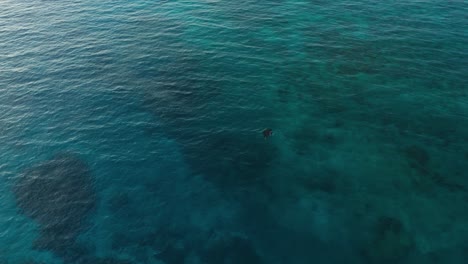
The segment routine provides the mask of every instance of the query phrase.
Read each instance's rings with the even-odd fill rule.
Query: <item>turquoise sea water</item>
[[[4,0],[0,5],[0,263],[96,263],[221,264],[380,263],[466,263],[468,252],[468,5],[467,1],[382,1],[316,0],[238,1],[62,0]],[[261,130],[271,127],[275,135],[265,141]]]

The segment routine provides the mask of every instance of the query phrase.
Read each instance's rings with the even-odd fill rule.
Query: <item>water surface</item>
[[[464,1],[312,1],[294,0],[272,1],[123,1],[74,1],[4,0],[0,9],[0,263],[163,263],[167,264],[276,263],[463,263],[468,256],[468,80],[466,68],[468,61],[468,4]],[[266,141],[260,132],[270,126],[275,134]]]

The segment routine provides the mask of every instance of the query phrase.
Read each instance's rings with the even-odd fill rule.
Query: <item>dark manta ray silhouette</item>
[[[272,136],[273,132],[271,128],[268,128],[264,130],[263,131],[262,133],[264,137],[266,139],[271,136]]]

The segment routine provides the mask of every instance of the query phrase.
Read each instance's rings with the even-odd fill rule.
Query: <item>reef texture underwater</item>
[[[5,0],[0,6],[0,247],[0,264],[126,264],[284,264],[322,263],[405,264],[464,264],[468,258],[468,3],[464,1],[330,1],[314,0],[250,1],[177,1],[123,0],[83,1]],[[272,127],[273,135],[265,139],[261,131]]]

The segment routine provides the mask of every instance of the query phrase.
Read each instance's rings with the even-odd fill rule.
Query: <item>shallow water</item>
[[[465,263],[468,250],[468,95],[466,68],[468,64],[468,3],[461,1],[307,1],[295,0],[273,1],[109,1],[42,1],[6,0],[0,6],[0,263],[163,263],[168,264],[195,263]],[[265,141],[261,131],[270,126],[275,134]]]

